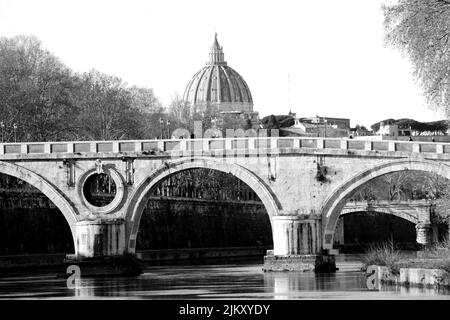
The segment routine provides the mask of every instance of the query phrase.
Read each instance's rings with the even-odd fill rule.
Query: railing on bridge
[[[390,140],[386,141],[370,141],[342,138],[283,137],[248,137],[244,138],[216,138],[192,139],[146,140],[138,140],[128,141],[124,140],[112,141],[84,141],[62,142],[38,142],[0,143],[0,155],[29,154],[94,153],[116,153],[139,152],[161,152],[184,151],[244,150],[291,149],[319,149],[373,151],[392,151],[420,153],[435,153],[439,154],[450,153],[450,143],[433,142],[399,141]]]
[[[414,200],[409,199],[407,200],[380,200],[358,201],[349,201],[345,204],[345,208],[352,209],[350,208],[367,207],[375,207],[398,206],[414,206],[418,207],[429,206],[434,205],[434,201],[426,199]]]

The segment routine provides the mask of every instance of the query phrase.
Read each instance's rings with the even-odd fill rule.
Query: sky
[[[444,115],[429,109],[419,87],[414,81],[411,65],[407,57],[383,44],[383,14],[380,5],[390,0],[327,0],[315,1],[293,0],[229,0],[225,1],[209,0],[125,0],[0,0],[0,36],[35,35],[43,42],[43,46],[58,57],[74,71],[83,72],[93,69],[122,78],[127,84],[152,88],[164,105],[168,105],[176,93],[182,94],[190,79],[206,62],[216,32],[229,66],[236,70],[246,81],[252,93],[255,109],[261,117],[272,114],[287,114],[290,110],[303,117],[318,116],[350,118],[352,127],[357,124],[369,126],[376,122],[389,118],[411,118],[421,121],[444,120]]]

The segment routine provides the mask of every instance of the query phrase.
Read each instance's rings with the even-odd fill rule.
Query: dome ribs
[[[196,104],[200,102],[201,103],[206,103],[205,95],[204,91],[205,87],[204,88],[205,79],[205,75],[209,68],[208,67],[204,67],[200,78],[199,79],[198,83],[197,83],[194,103]]]
[[[214,70],[214,65],[211,69],[211,67],[208,68],[209,70],[208,74],[207,72],[206,85],[206,89],[204,94],[205,98],[204,100],[208,105],[208,102],[214,102],[212,99],[211,95],[212,91],[212,74]]]
[[[234,103],[234,90],[233,85],[230,80],[230,78],[227,71],[225,70],[232,68],[226,68],[226,69],[223,66],[222,69],[228,85],[227,86],[229,90],[228,91],[228,96],[229,100],[228,101],[232,103],[233,101]]]
[[[253,112],[253,102],[250,90],[247,84],[240,74],[226,64],[224,58],[223,49],[218,43],[216,34],[214,42],[209,55],[210,59],[203,68],[198,71],[191,80],[186,88],[184,96],[184,100],[190,103],[193,109],[205,111],[210,108],[214,108],[213,112]]]

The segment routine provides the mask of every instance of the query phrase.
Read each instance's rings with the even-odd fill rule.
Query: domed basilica
[[[223,49],[219,44],[217,38],[217,34],[215,34],[215,38],[209,54],[209,60],[204,67],[197,71],[188,84],[183,95],[183,100],[189,103],[193,112],[199,112],[203,114],[210,114],[217,118],[219,125],[224,125],[225,122],[235,128],[239,127],[247,129],[251,127],[258,127],[258,112],[253,111],[253,102],[251,93],[247,84],[241,75],[233,69],[229,67],[224,59]]]

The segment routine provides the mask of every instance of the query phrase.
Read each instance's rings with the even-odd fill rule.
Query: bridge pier
[[[416,224],[416,242],[424,246],[430,245],[432,242],[432,228],[431,223],[427,222],[420,222]]]
[[[299,216],[272,216],[273,237],[274,251],[269,250],[264,258],[264,262],[263,271],[305,271],[314,270],[316,271],[329,270],[335,271],[335,263],[334,256],[326,255],[322,252],[321,239],[321,218],[303,218]]]
[[[126,229],[124,219],[112,220],[99,220],[93,221],[82,221],[75,224],[75,255],[68,255],[66,258],[66,264],[72,265],[74,264],[79,266],[81,271],[81,275],[110,275],[141,274],[139,264],[134,256],[127,254],[125,236]]]

